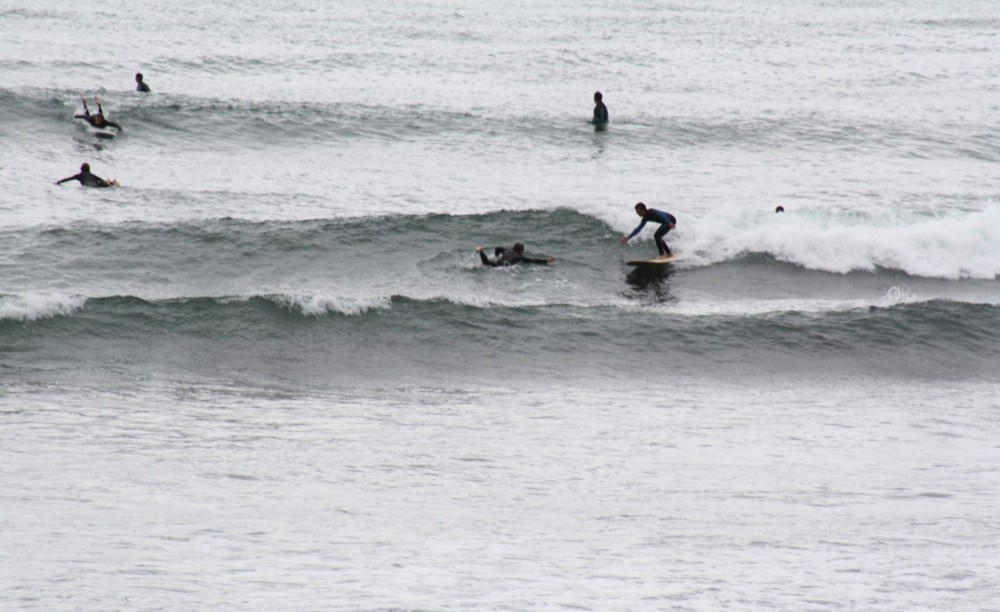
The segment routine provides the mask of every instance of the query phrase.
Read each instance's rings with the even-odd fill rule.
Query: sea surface
[[[495,610],[983,611],[1000,609],[1000,13],[995,0],[610,2],[274,0],[151,3],[0,0],[0,481],[0,610]],[[679,223],[666,239],[681,258],[662,269],[633,269],[624,262],[656,254],[650,226],[626,246],[618,241],[638,224],[636,201],[674,213]],[[474,250],[519,242],[555,263],[498,269],[482,266]],[[125,129],[110,139],[74,120],[82,95]],[[85,163],[122,186],[107,190],[55,184]],[[598,89],[611,111],[607,130],[588,123]],[[134,92],[135,72],[143,72],[152,94]]]

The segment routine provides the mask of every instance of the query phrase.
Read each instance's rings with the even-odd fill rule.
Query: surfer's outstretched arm
[[[81,115],[80,113],[74,115],[74,118],[81,119],[90,119],[90,114],[85,97],[81,94],[81,99],[83,106],[84,111]]]
[[[81,171],[76,175],[62,179],[56,182],[56,186],[68,181],[75,180],[79,181],[84,187],[109,187],[117,184],[117,181],[109,181],[95,175],[90,171],[90,167],[88,163],[83,163],[81,166]]]
[[[480,245],[475,248],[475,251],[479,254],[482,264],[494,267],[496,267],[498,264],[489,260],[489,259],[483,251],[483,249]]]
[[[627,243],[630,239],[636,235],[643,229],[647,222],[647,219],[643,218],[639,225],[628,235],[624,237],[621,241],[623,244]]]

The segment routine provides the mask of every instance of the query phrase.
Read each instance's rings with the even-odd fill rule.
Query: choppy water
[[[775,609],[986,610],[1000,607],[996,557],[1000,318],[1000,60],[996,8],[991,2],[686,4],[311,3],[262,1],[142,7],[119,1],[86,8],[47,2],[0,5],[0,244],[0,551],[0,603],[13,609]],[[650,229],[625,248],[617,240],[637,224],[631,206],[640,199],[679,217],[668,241],[683,259],[663,272],[632,270],[624,261],[654,253]],[[481,267],[472,249],[518,242],[557,263],[502,270]],[[98,95],[123,134],[102,139],[72,120],[81,94]],[[107,191],[53,184],[84,162],[124,186]],[[605,132],[587,124],[593,90],[602,89],[613,120]],[[132,92],[139,69],[154,92]]]

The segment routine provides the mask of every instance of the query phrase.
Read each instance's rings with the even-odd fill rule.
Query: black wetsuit
[[[151,92],[151,91],[148,85],[144,82],[140,81],[137,85],[136,90],[140,92],[148,93]]]
[[[105,118],[100,103],[98,106],[98,112],[95,116],[90,113],[86,103],[84,103],[84,113],[75,115],[74,118],[80,118],[85,120],[93,126],[97,128],[113,127],[120,131],[122,129],[120,125]],[[100,117],[100,124],[98,121],[97,117]]]
[[[85,172],[81,171],[81,172],[73,176],[62,179],[56,182],[57,185],[72,180],[78,180],[83,186],[90,187],[111,187],[110,183],[104,179],[90,172]]]
[[[533,258],[524,256],[524,255],[506,247],[496,247],[494,251],[496,258],[494,261],[489,260],[486,254],[481,251],[479,253],[483,265],[487,265],[495,267],[501,267],[514,265],[520,263],[547,264],[549,260],[542,258]]]
[[[607,124],[609,121],[609,115],[607,106],[601,101],[595,103],[593,122],[596,125]]]

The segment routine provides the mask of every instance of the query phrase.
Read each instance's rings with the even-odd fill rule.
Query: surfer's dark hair
[[[513,245],[513,250],[518,253],[523,253],[525,249],[523,243],[518,242]]]
[[[645,210],[647,209],[646,205],[642,202],[640,202],[635,205],[635,209],[638,210]]]

